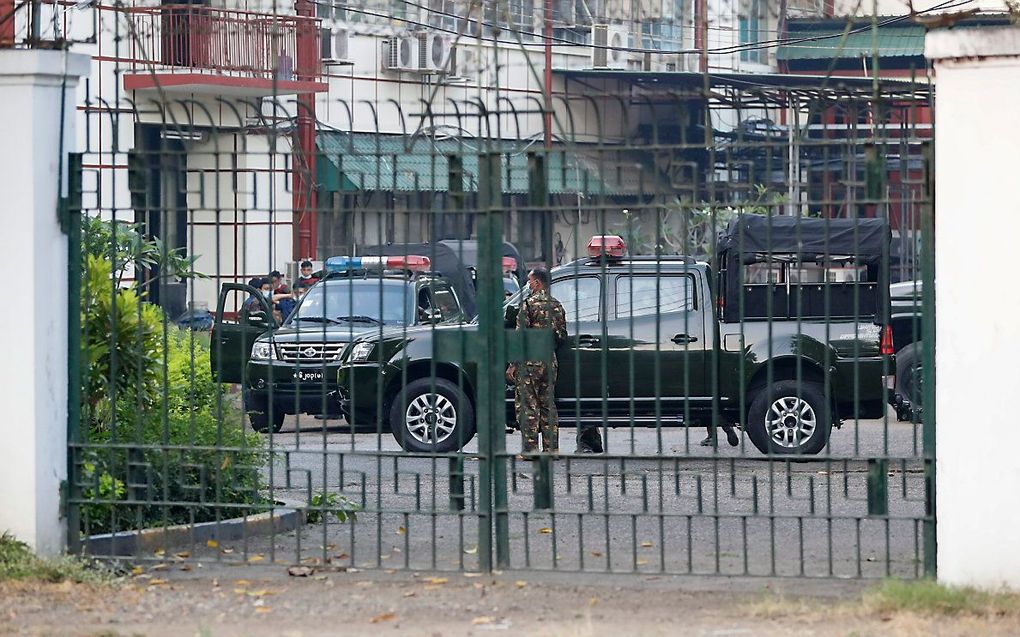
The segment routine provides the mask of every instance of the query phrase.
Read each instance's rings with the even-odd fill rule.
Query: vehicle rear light
[[[615,235],[594,235],[587,246],[589,257],[593,258],[599,258],[603,253],[609,258],[623,258],[626,254],[626,245],[622,237]]]
[[[516,271],[517,267],[517,262],[515,258],[511,257],[502,257],[502,268],[504,272],[511,272]]]
[[[893,355],[894,353],[893,339],[891,326],[885,325],[882,331],[880,345],[880,354],[885,355]]]

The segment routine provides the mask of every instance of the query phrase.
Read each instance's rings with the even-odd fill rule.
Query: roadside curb
[[[83,553],[98,557],[129,557],[175,546],[199,544],[213,540],[219,542],[240,540],[246,537],[294,530],[305,523],[305,510],[296,502],[278,501],[273,510],[255,515],[217,521],[187,524],[95,535],[83,539]]]

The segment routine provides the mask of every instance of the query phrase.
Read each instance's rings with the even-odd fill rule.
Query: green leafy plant
[[[169,324],[161,309],[145,300],[144,283],[127,283],[124,274],[132,264],[146,267],[156,264],[181,276],[199,276],[193,269],[194,259],[172,251],[168,253],[157,240],[144,239],[134,226],[88,219],[84,230],[81,299],[81,397],[82,419],[88,442],[102,448],[102,453],[93,453],[82,462],[83,532],[96,533],[158,525],[207,521],[257,511],[265,502],[261,472],[267,456],[260,436],[245,431],[239,407],[225,397],[224,388],[212,378],[208,341]]]
[[[71,581],[77,583],[111,583],[114,579],[112,572],[98,564],[71,557],[48,559],[39,558],[33,554],[28,546],[5,531],[0,536],[0,582],[11,580],[38,580],[46,582],[56,582]]]
[[[122,221],[110,221],[84,214],[82,219],[83,271],[89,257],[98,257],[106,260],[111,268],[107,272],[116,286],[121,286],[132,267],[142,270],[156,268],[166,276],[183,279],[208,277],[195,269],[196,256],[188,256],[183,248],[168,249],[160,238],[147,236],[142,233],[141,225]],[[146,279],[136,284],[142,292],[159,279]]]
[[[306,519],[309,524],[316,524],[322,521],[326,515],[331,515],[340,523],[356,520],[356,512],[359,508],[357,504],[342,495],[335,493],[320,492],[312,496],[306,511]]]

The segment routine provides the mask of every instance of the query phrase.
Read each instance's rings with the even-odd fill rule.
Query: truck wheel
[[[747,433],[752,442],[762,453],[784,455],[811,455],[819,453],[825,447],[832,425],[831,410],[825,399],[822,385],[818,383],[785,380],[775,382],[757,393],[751,403],[747,423]]]
[[[267,433],[271,430],[274,433],[278,433],[282,428],[285,413],[279,409],[275,409],[271,415],[267,406],[262,401],[244,396],[244,404],[251,427],[254,431],[260,433]]]
[[[912,407],[919,409],[923,407],[923,375],[922,342],[916,342],[903,347],[896,355],[896,391],[905,399],[909,401]]]
[[[475,425],[473,407],[465,393],[455,384],[443,379],[423,378],[411,382],[398,393],[390,407],[390,424],[393,435],[404,450],[411,452],[447,452],[459,450],[475,435]]]

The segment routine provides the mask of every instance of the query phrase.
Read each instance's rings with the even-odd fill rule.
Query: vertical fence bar
[[[928,205],[922,208],[921,217],[922,300],[923,364],[922,372],[923,386],[922,442],[924,451],[925,487],[925,518],[923,523],[924,575],[933,578],[937,575],[937,545],[936,526],[937,518],[935,484],[936,459],[935,360],[936,335],[935,298],[934,280],[935,272],[935,231],[934,144],[928,143],[925,148],[925,159],[927,182]]]
[[[80,482],[77,470],[79,450],[75,446],[81,439],[80,391],[81,387],[80,352],[81,327],[80,323],[81,265],[81,202],[82,180],[82,153],[71,153],[68,158],[68,195],[63,211],[64,217],[63,222],[68,239],[68,290],[67,305],[68,317],[67,366],[68,378],[67,401],[67,438],[69,446],[67,457],[68,462],[65,495],[68,551],[73,555],[81,553],[80,510],[77,501],[80,497]]]
[[[502,304],[501,257],[503,218],[501,210],[501,154],[483,151],[479,156],[478,278],[477,285],[479,337],[489,345],[481,355],[478,372],[478,429],[480,457],[480,492],[482,501],[479,519],[479,552],[481,570],[491,570],[491,543],[494,532],[496,543],[496,566],[504,569],[509,563],[509,550],[505,459],[501,454],[505,451],[504,392],[505,343],[501,313]]]

